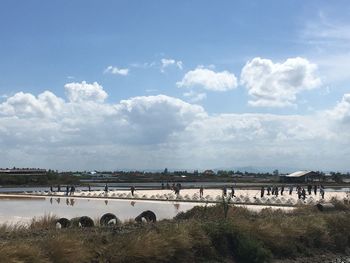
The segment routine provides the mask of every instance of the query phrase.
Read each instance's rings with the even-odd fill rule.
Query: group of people
[[[322,199],[324,199],[325,191],[325,189],[323,185],[318,186],[316,185],[317,184],[313,185],[310,184],[305,187],[298,185],[296,187],[296,192],[298,196],[298,199],[302,199],[305,200],[306,198],[307,193],[309,196],[313,194],[312,193],[313,191],[314,195],[317,195],[318,189]],[[261,195],[260,193],[261,198],[265,196],[265,191],[268,196],[271,195],[275,195],[276,197],[280,194],[283,195],[286,186],[282,185],[279,189],[279,187],[275,185],[273,186],[268,186],[267,185],[266,190],[264,186],[261,187]],[[294,187],[292,185],[290,186],[289,187],[289,195],[292,195]],[[307,188],[307,192],[306,191]]]
[[[227,188],[225,185],[222,189],[222,193],[225,198],[228,194]],[[235,197],[235,190],[233,186],[231,186],[230,189],[231,190],[230,195],[231,199],[233,197]]]
[[[166,189],[173,190],[176,195],[179,195],[180,193],[180,191],[182,187],[181,183],[172,183],[172,185],[170,185],[167,181],[166,186],[162,181],[161,185],[161,189],[163,190]]]
[[[74,194],[75,190],[75,186],[73,185],[69,186],[69,185],[66,186],[65,195],[69,196],[67,195],[71,195]],[[61,185],[58,185],[57,188],[57,192],[61,192]],[[52,186],[50,186],[50,192],[54,192],[54,187]]]

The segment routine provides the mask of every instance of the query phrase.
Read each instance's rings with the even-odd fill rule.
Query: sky
[[[36,167],[63,170],[174,169],[213,169],[242,167],[283,168],[332,171],[350,171],[350,6],[348,1],[276,1],[209,1],[205,0],[161,1],[102,1],[78,0],[32,1],[2,0],[0,13],[0,167]]]

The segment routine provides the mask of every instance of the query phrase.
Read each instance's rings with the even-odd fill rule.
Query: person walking
[[[235,190],[233,186],[231,186],[231,198],[235,197]]]
[[[203,197],[204,191],[204,189],[202,185],[199,190],[200,197]]]
[[[317,185],[315,183],[314,188],[314,195],[317,195]]]
[[[261,188],[261,198],[263,198],[264,197],[265,189],[263,185]]]
[[[70,195],[74,195],[75,190],[75,186],[73,185],[72,184],[70,191]]]
[[[107,194],[108,192],[108,186],[106,182],[104,190]]]
[[[290,186],[289,189],[289,195],[292,195],[293,190],[293,186]]]
[[[301,194],[304,201],[306,198],[306,192],[304,188],[302,188]]]
[[[284,190],[284,186],[282,186],[281,189],[281,195],[283,195]]]
[[[324,188],[320,188],[320,194],[322,199],[324,199],[325,192]]]
[[[131,189],[131,195],[134,196],[135,188],[134,186],[131,186],[130,191]]]
[[[225,185],[223,188],[223,196],[226,197],[227,195],[227,189]]]
[[[309,184],[307,187],[308,191],[308,194],[311,195],[312,189],[312,185]]]

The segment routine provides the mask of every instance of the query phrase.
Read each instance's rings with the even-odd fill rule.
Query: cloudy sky
[[[275,1],[208,1],[204,0],[164,1],[89,1],[83,0],[31,1],[1,0],[0,18],[0,167],[38,167],[65,170],[122,169],[197,169],[241,167],[245,166],[350,171],[350,6],[348,1]]]

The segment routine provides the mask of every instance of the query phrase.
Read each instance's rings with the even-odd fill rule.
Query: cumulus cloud
[[[199,93],[192,90],[191,91],[183,93],[183,95],[184,97],[189,98],[190,102],[198,102],[203,100],[206,99],[207,96],[206,93]]]
[[[176,83],[178,87],[185,87],[189,88],[200,87],[207,90],[216,91],[225,91],[233,89],[237,87],[237,79],[234,74],[227,71],[218,72],[205,68],[199,67],[194,70],[192,70],[186,73],[182,80]]]
[[[98,102],[102,102],[107,98],[108,94],[104,91],[102,86],[101,86],[96,82],[89,84],[84,81],[80,83],[74,83],[76,82],[69,83],[64,86],[69,101],[73,102],[92,101]]]
[[[345,93],[342,99],[334,108],[334,109],[328,111],[328,114],[334,119],[342,121],[344,123],[350,123],[350,93],[346,94]]]
[[[8,98],[4,103],[0,104],[0,115],[10,116],[25,117],[49,117],[53,115],[61,110],[64,102],[63,99],[57,97],[49,91],[45,91],[37,97],[29,93],[25,93],[21,92],[17,93],[13,96]]]
[[[66,170],[73,169],[121,169],[126,168],[139,169],[172,167],[180,169],[229,167],[250,165],[261,166],[281,166],[311,169],[346,169],[347,157],[350,153],[350,138],[346,128],[348,124],[350,108],[350,97],[347,93],[334,108],[323,112],[316,112],[306,116],[296,115],[256,114],[208,114],[203,107],[186,102],[180,99],[164,95],[134,97],[114,103],[104,101],[107,96],[104,92],[101,86],[96,83],[82,83],[65,84],[67,99],[61,98],[50,92],[46,91],[36,96],[32,94],[19,92],[0,103],[0,145],[3,154],[0,160],[0,166],[8,167],[15,166],[34,166]]]
[[[280,107],[291,106],[295,104],[297,94],[305,90],[315,89],[321,85],[321,81],[316,72],[317,70],[317,66],[311,63],[306,59],[298,57],[288,59],[282,63],[274,63],[270,60],[257,57],[246,63],[242,70],[240,82],[247,88],[249,94],[253,99],[249,101],[249,105],[263,107]]]
[[[129,69],[127,68],[120,68],[112,66],[108,66],[104,71],[105,74],[110,73],[108,74],[120,75],[124,76],[128,75],[129,71]]]
[[[161,72],[165,72],[165,68],[169,67],[169,66],[173,65],[180,69],[181,70],[183,69],[183,65],[182,61],[177,61],[173,59],[168,59],[165,58],[161,59]]]

